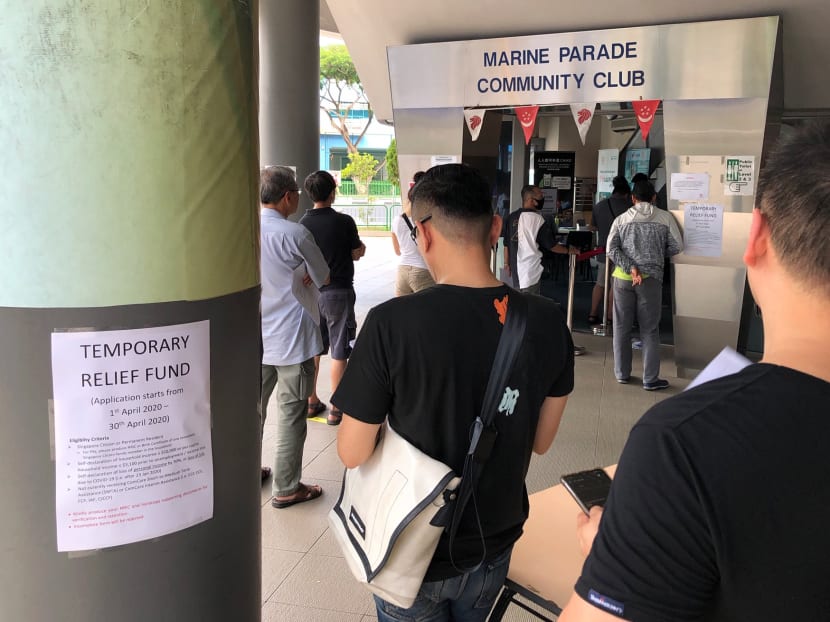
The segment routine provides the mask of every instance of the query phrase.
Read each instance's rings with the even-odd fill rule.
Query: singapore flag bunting
[[[660,100],[640,100],[632,102],[632,106],[635,112],[638,123],[644,140],[646,139],[652,125]]]
[[[483,120],[486,110],[484,109],[466,109],[464,113],[466,124],[471,136],[472,141],[476,141],[478,138],[483,124]]]
[[[515,112],[524,132],[526,144],[528,144],[534,128],[539,106],[535,105],[536,106],[515,107]]]
[[[585,145],[586,136],[593,119],[596,103],[573,103],[569,105],[580,136],[583,146]]]

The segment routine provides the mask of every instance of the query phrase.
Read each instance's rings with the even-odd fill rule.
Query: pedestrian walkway
[[[322,485],[324,493],[321,499],[280,510],[270,506],[270,480],[262,489],[262,582],[263,622],[366,622],[376,620],[374,604],[368,592],[353,579],[328,529],[327,514],[337,497],[343,470],[335,446],[337,428],[313,420],[309,424],[303,463],[303,482]],[[561,474],[616,462],[631,426],[654,403],[680,391],[688,382],[673,377],[674,365],[670,347],[663,352],[662,376],[670,379],[671,388],[658,394],[643,391],[638,384],[620,385],[614,380],[611,338],[577,334],[574,342],[587,348],[587,354],[576,359],[576,387],[568,403],[557,438],[547,455],[533,457],[527,479],[527,489],[531,493],[556,484]],[[357,298],[356,314],[359,328],[370,308],[394,295],[394,280],[397,263],[390,238],[384,237],[363,237],[367,247],[366,255],[356,265],[355,287]],[[265,427],[262,464],[272,464],[276,427],[270,422]],[[321,399],[329,403],[328,357],[323,357],[318,388]],[[504,618],[506,622],[534,621],[530,614],[515,606],[510,608]],[[639,351],[635,351],[633,375],[641,379],[642,363]]]

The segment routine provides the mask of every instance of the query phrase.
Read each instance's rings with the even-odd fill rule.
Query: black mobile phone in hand
[[[590,508],[597,505],[603,506],[607,500],[612,480],[603,469],[592,469],[562,476],[560,480],[565,488],[574,498],[580,507],[586,514],[590,514]]]

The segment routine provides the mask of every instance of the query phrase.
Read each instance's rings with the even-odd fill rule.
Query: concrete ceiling
[[[338,32],[338,29],[330,10],[325,0],[320,0],[320,30],[331,32]]]
[[[339,32],[349,49],[378,119],[393,119],[386,54],[386,46],[421,43],[592,30],[621,27],[703,21],[781,14],[783,23],[785,107],[789,111],[818,109],[830,114],[830,80],[826,79],[825,69],[830,61],[830,39],[827,35],[827,26],[830,22],[830,2],[823,0],[701,0],[690,3],[678,3],[661,0],[638,0],[622,5],[617,0],[593,0],[589,2],[566,2],[546,0],[514,0],[511,4],[498,0],[420,0],[416,2],[391,2],[387,0],[321,0],[321,28]],[[323,28],[324,19],[334,28]]]

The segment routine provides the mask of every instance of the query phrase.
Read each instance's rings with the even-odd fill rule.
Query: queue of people
[[[823,447],[830,423],[825,415],[830,398],[830,240],[830,124],[814,123],[784,139],[762,170],[745,259],[751,289],[764,314],[765,360],[656,404],[633,428],[619,462],[608,503],[577,519],[577,536],[587,560],[560,621],[643,620],[823,619],[830,603],[830,587],[824,567],[829,548],[825,535],[830,516],[830,489],[824,484]],[[553,248],[537,216],[541,198],[532,185],[522,194],[527,203],[506,226],[492,208],[489,185],[477,171],[461,164],[432,167],[411,187],[409,214],[396,225],[396,242],[411,240],[436,284],[415,294],[395,297],[370,311],[332,393],[332,409],[339,413],[337,451],[346,468],[360,467],[373,455],[380,426],[386,421],[423,452],[460,472],[511,300],[527,300],[527,329],[496,419],[492,452],[476,489],[476,502],[464,511],[452,550],[444,533],[412,607],[401,608],[375,595],[378,620],[485,620],[507,574],[512,550],[529,512],[524,482],[532,453],[545,453],[553,442],[574,384],[574,346],[562,313],[554,302],[534,294],[529,260],[520,268],[521,246]],[[263,417],[274,379],[289,379],[277,395],[281,427],[291,439],[277,446],[272,505],[281,508],[319,497],[322,491],[300,482],[299,471],[314,358],[324,341],[285,293],[297,266],[306,265],[305,286],[323,287],[338,274],[305,228],[285,220],[296,209],[298,186],[289,172],[273,166],[263,172]],[[681,235],[671,213],[656,209],[654,186],[639,179],[630,193],[615,179],[615,195],[598,223],[613,265],[614,371],[618,383],[631,382],[630,329],[636,317],[643,340],[645,390],[665,389],[669,384],[659,377],[658,327],[664,259],[683,250]],[[514,290],[495,278],[490,267],[491,249],[505,229],[515,244],[505,261],[526,277],[524,291]],[[330,209],[334,188],[306,183],[317,209]],[[360,238],[343,235],[353,262]]]

